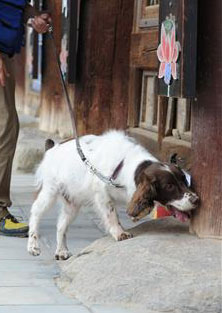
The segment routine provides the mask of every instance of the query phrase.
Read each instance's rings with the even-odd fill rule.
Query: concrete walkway
[[[120,308],[110,307],[95,305],[89,308],[77,300],[69,298],[62,294],[56,286],[54,282],[55,278],[59,275],[59,263],[54,260],[56,221],[57,214],[52,210],[43,220],[40,228],[42,253],[40,257],[35,258],[29,255],[26,250],[27,239],[12,238],[0,236],[0,313],[24,313],[28,312],[37,313],[70,313],[130,313],[131,311]],[[77,253],[95,240],[103,236],[102,231],[98,229],[89,214],[81,213],[69,231],[68,240],[70,249],[73,253]],[[13,175],[12,188],[12,195],[14,206],[12,212],[15,216],[20,216],[27,222],[31,205],[33,201],[33,186],[34,180],[33,175],[27,174]]]

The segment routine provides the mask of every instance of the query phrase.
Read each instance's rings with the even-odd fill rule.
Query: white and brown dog
[[[136,218],[145,210],[151,211],[156,201],[171,208],[177,218],[181,220],[188,216],[188,212],[197,207],[199,198],[188,186],[184,173],[178,167],[161,163],[133,139],[129,137],[123,132],[112,130],[100,136],[88,135],[80,138],[83,151],[91,163],[106,176],[113,176],[116,182],[125,188],[115,188],[100,181],[96,176],[92,174],[81,160],[77,152],[74,139],[62,144],[58,144],[46,152],[45,156],[37,172],[37,180],[39,188],[39,193],[32,207],[29,226],[30,227],[28,245],[28,252],[33,255],[40,255],[40,250],[38,240],[38,226],[43,213],[51,207],[59,197],[64,202],[58,222],[57,229],[57,241],[56,258],[63,260],[71,257],[66,242],[66,233],[69,225],[77,215],[81,207],[91,205],[101,217],[109,233],[117,240],[123,240],[132,237],[130,233],[123,230],[117,216],[116,208],[123,206],[127,208],[127,212],[132,218]]]

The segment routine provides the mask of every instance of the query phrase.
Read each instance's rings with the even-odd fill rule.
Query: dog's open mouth
[[[172,216],[179,220],[181,222],[187,222],[191,217],[191,211],[188,211],[184,212],[180,211],[174,207],[172,206],[167,206],[168,210],[170,211]]]
[[[155,211],[154,214],[151,214],[153,218],[153,219],[164,218],[162,217],[172,216],[181,222],[187,222],[191,217],[191,211],[187,211],[185,212],[181,211],[176,208],[172,206],[166,206],[168,207],[162,206],[161,205],[154,208],[153,211]],[[139,213],[138,215],[132,218],[133,222],[136,222],[140,220],[146,216],[150,214],[150,208],[147,208]]]

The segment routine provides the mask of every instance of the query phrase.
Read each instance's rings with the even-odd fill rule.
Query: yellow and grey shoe
[[[22,223],[17,220],[14,216],[9,213],[10,214],[8,214],[0,219],[0,235],[16,237],[28,237],[28,233],[29,229],[28,225],[26,223]]]

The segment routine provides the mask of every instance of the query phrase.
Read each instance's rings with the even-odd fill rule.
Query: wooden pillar
[[[222,64],[221,60],[222,52],[222,29],[221,25],[222,15],[222,0],[214,0],[211,6],[207,0],[199,0],[198,29],[198,50],[197,87],[197,100],[193,105],[193,133],[192,138],[193,160],[192,173],[194,186],[201,199],[201,205],[194,217],[191,224],[191,231],[195,232],[199,237],[222,237]]]
[[[134,0],[114,0],[110,1],[104,0],[92,0],[88,1],[81,1],[80,20],[79,50],[78,61],[78,70],[77,81],[75,87],[75,104],[77,109],[78,123],[78,129],[80,134],[89,133],[100,133],[110,128],[126,128],[127,124],[128,100],[129,67],[130,41],[132,28]]]
[[[67,108],[61,83],[51,40],[47,35],[44,40],[43,78],[43,83],[41,97],[40,127],[41,130],[56,133],[63,137],[67,137],[72,135],[71,120]],[[60,53],[61,45],[61,24],[62,0],[47,1],[45,9],[50,11],[52,16],[54,32],[54,36],[57,49],[57,52]],[[73,88],[70,84],[68,87],[71,97],[73,97]]]

